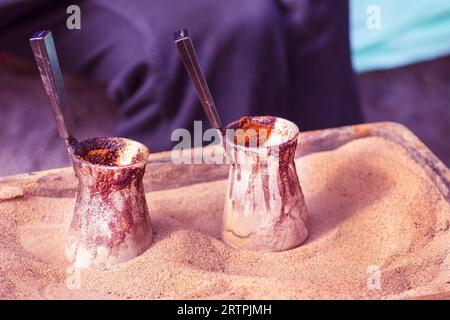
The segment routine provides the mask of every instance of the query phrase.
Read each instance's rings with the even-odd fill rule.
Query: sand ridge
[[[231,248],[220,240],[221,224],[226,180],[203,183],[181,188],[146,193],[154,231],[154,244],[141,256],[106,271],[88,270],[76,273],[75,286],[66,278],[75,276],[72,269],[68,274],[63,254],[64,243],[74,204],[74,198],[29,197],[0,202],[0,298],[103,298],[188,299],[195,298],[231,299],[363,298],[401,298],[450,290],[450,206],[434,186],[423,169],[398,145],[378,137],[371,137],[353,141],[333,151],[312,154],[296,161],[298,173],[310,214],[308,221],[310,235],[304,245],[292,250],[276,253],[263,253],[240,251]],[[367,289],[368,269],[371,265],[381,269],[381,289]]]

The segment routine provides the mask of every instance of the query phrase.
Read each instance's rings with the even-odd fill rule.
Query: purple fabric
[[[97,1],[78,1],[82,11],[81,30],[67,30],[65,23],[67,18],[66,9],[69,4],[77,4],[77,1],[37,1],[4,5],[0,4],[0,49],[32,61],[28,39],[36,30],[50,28],[53,32],[63,72],[90,77],[106,84],[110,97],[120,104],[122,118],[117,127],[117,134],[146,143],[153,151],[168,149],[175,143],[169,140],[172,132],[176,128],[192,128],[194,120],[204,120],[204,129],[208,125],[192,86],[183,68],[172,40],[172,32],[182,28],[189,29],[200,61],[222,120],[226,124],[245,115],[261,115],[268,114],[285,117],[297,123],[302,130],[338,126],[362,121],[350,60],[348,32],[348,1],[308,0],[238,0],[216,1],[207,0]]]

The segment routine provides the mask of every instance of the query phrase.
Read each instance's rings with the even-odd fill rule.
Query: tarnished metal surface
[[[222,127],[220,119],[212,97],[203,74],[191,39],[187,30],[183,29],[173,33],[175,43],[181,59],[190,78],[196,90],[197,95],[202,106],[212,127],[218,129]]]
[[[78,268],[84,268],[92,266],[107,268],[135,257],[144,252],[150,245],[152,241],[152,230],[146,202],[144,188],[142,180],[149,152],[145,146],[131,140],[116,138],[95,138],[81,142],[75,152],[71,154],[73,166],[78,183],[74,213],[70,229],[66,253],[69,262]]]
[[[68,121],[68,114],[65,89],[64,83],[57,56],[52,34],[49,30],[36,32],[30,40],[31,45],[43,84],[51,103],[53,112],[56,120],[60,136],[64,139],[67,140],[73,139],[73,129],[70,121]]]
[[[282,251],[298,246],[306,239],[308,233],[305,223],[307,211],[305,201],[296,171],[294,158],[299,130],[295,124],[283,119],[265,116],[251,118],[250,121],[264,128],[266,137],[262,140],[259,131],[255,133],[258,147],[254,148],[249,147],[247,138],[240,144],[235,141],[236,135],[224,139],[225,147],[231,163],[226,195],[223,223],[223,237],[224,241],[236,248],[261,251]],[[225,129],[242,129],[241,122],[234,122]],[[274,140],[281,143],[272,144],[265,146],[263,142]],[[270,132],[266,132],[269,126]]]

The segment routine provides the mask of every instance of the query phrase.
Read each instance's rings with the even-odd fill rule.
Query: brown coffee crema
[[[245,116],[238,120],[239,121],[234,133],[234,143],[238,145],[243,145],[246,147],[250,147],[252,142],[257,144],[253,147],[258,147],[264,145],[268,139],[274,127],[274,123],[271,121],[266,121],[262,118],[257,118]]]

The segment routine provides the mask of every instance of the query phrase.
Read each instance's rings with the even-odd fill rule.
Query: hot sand
[[[305,298],[399,298],[450,291],[450,206],[437,190],[425,172],[400,146],[376,136],[353,141],[333,151],[312,154],[297,160],[297,168],[310,214],[309,223],[310,236],[303,245],[293,250],[277,253],[242,252],[232,249],[220,240],[220,233],[226,181],[209,182],[176,189],[146,193],[155,234],[155,244],[139,257],[106,271],[87,270],[71,276],[70,289],[66,285],[66,263],[63,255],[65,238],[73,210],[74,198],[25,196],[0,202],[0,298],[181,298],[265,298],[282,299]],[[381,270],[381,289],[367,289],[368,266],[378,266]]]

